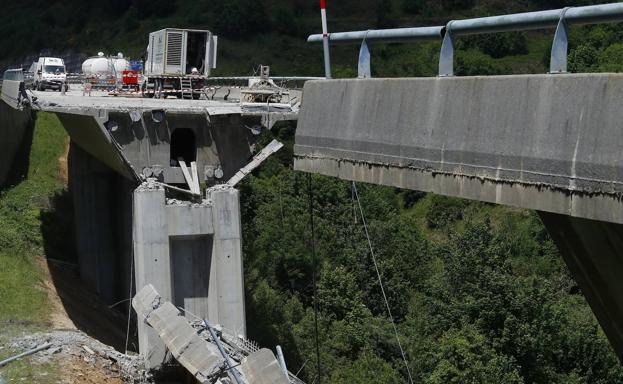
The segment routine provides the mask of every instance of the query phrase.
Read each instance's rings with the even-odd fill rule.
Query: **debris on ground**
[[[154,383],[151,375],[147,369],[143,358],[138,355],[128,355],[118,352],[113,348],[98,341],[77,330],[59,330],[46,333],[38,333],[17,338],[8,345],[15,350],[30,350],[44,343],[51,343],[50,347],[43,351],[29,357],[34,363],[42,364],[60,360],[61,364],[72,372],[70,376],[75,378],[73,383],[147,384]]]

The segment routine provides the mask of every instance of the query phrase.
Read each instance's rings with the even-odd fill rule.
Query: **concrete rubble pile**
[[[113,377],[118,377],[125,383],[152,383],[152,377],[145,363],[144,358],[138,355],[126,355],[92,338],[80,331],[72,331],[59,330],[54,332],[32,334],[12,341],[11,348],[18,350],[29,350],[45,343],[51,344],[52,346],[32,356],[40,363],[49,362],[54,356],[59,355],[64,358],[72,356],[82,359],[91,366],[100,366]]]
[[[152,285],[146,285],[137,293],[132,302],[133,306],[139,317],[139,321],[144,321],[156,331],[168,350],[178,362],[192,374],[201,383],[220,384],[289,384],[291,381],[271,351],[267,349],[258,349],[245,340],[234,341],[235,337],[225,334],[222,330],[216,333],[218,340],[214,340],[206,329],[208,325],[202,321],[191,322],[170,302],[165,302]],[[219,343],[223,349],[223,354],[219,349]]]

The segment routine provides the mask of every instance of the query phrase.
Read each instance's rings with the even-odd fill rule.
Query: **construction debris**
[[[79,359],[92,367],[100,367],[112,377],[118,378],[124,383],[132,384],[137,383],[146,384],[153,383],[153,379],[142,357],[138,355],[127,355],[117,351],[113,348],[98,341],[79,331],[67,331],[63,330],[46,333],[37,333],[13,340],[9,346],[13,349],[33,349],[43,343],[48,346],[32,357],[38,363],[49,363],[57,353],[64,358],[72,357]]]
[[[268,157],[282,148],[283,144],[276,140],[274,140],[266,146],[262,151],[255,156],[251,162],[237,172],[227,183],[230,187],[233,187],[239,183],[243,178],[254,170],[262,164]]]
[[[201,319],[191,322],[170,302],[165,302],[152,285],[146,285],[137,293],[132,302],[140,321],[144,320],[156,331],[170,352],[182,366],[188,370],[200,383],[220,384],[288,384],[300,381],[285,374],[272,351],[265,349],[259,349],[256,345],[241,337],[232,335],[217,327],[213,327],[205,320]]]
[[[42,345],[22,353],[4,360],[0,362],[0,367],[2,367],[7,364],[13,361],[15,361],[23,357],[25,357],[47,349],[53,345],[49,343],[46,343]]]

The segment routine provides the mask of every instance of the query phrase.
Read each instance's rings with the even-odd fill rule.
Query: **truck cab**
[[[34,88],[40,91],[43,91],[47,89],[51,89],[60,91],[62,86],[66,81],[66,71],[63,59],[51,57],[40,57],[37,61],[33,75],[33,82]]]

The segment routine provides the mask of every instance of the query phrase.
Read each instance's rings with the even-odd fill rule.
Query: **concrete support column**
[[[111,195],[113,183],[115,176],[111,170],[72,142],[70,148],[68,159],[70,190],[73,199],[76,228],[76,247],[81,279],[89,286],[106,300],[112,303],[117,297],[117,287],[118,281],[117,260],[115,253],[114,208]]]
[[[623,281],[620,276],[623,269],[623,225],[577,218],[569,216],[543,212],[538,212],[552,238],[557,245],[565,261],[578,284],[620,359],[623,359],[623,326],[619,321],[623,316]]]
[[[159,292],[163,300],[171,302],[189,312],[188,316],[206,318],[213,324],[219,324],[234,334],[246,336],[241,241],[241,223],[238,191],[231,189],[212,191],[208,199],[199,204],[174,200],[167,203],[164,189],[148,182],[135,190],[133,201],[133,232],[136,285],[138,291],[150,283]],[[151,368],[158,368],[166,359],[166,348],[155,331],[139,318],[139,347],[141,354],[147,358]]]
[[[212,191],[209,197],[213,202],[214,228],[213,251],[213,267],[216,272],[216,282],[218,298],[218,322],[226,329],[246,337],[246,329],[244,299],[244,286],[243,275],[241,222],[239,198],[239,192],[234,189]]]
[[[165,301],[172,301],[171,273],[169,251],[169,241],[167,217],[165,209],[165,192],[163,188],[154,186],[143,185],[135,190],[133,200],[133,231],[136,287],[138,291],[148,284],[152,284]],[[155,331],[139,319],[138,323],[139,341],[139,348],[141,352],[149,361],[149,365],[153,368],[157,367],[165,361],[166,348]]]

